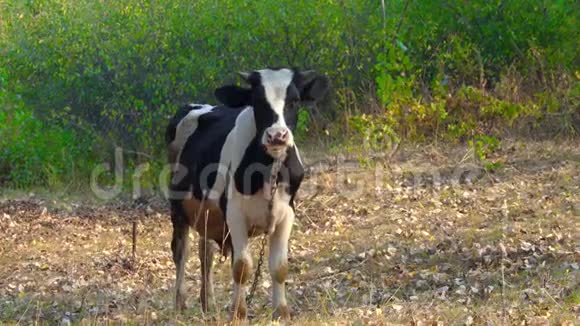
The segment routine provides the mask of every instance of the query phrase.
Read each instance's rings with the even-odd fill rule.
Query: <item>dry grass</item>
[[[497,173],[487,174],[477,168],[461,175],[473,177],[472,183],[453,183],[459,167],[465,167],[463,148],[402,149],[393,162],[377,162],[377,166],[362,168],[353,164],[312,175],[306,182],[297,206],[298,217],[291,241],[289,295],[294,323],[302,325],[445,324],[575,324],[580,307],[578,229],[580,209],[580,147],[578,143],[513,143],[507,144],[497,157],[504,165]],[[74,205],[23,196],[0,201],[0,319],[8,323],[64,323],[101,324],[120,321],[135,324],[173,324],[227,323],[230,288],[230,264],[216,262],[216,295],[218,311],[207,316],[202,316],[197,298],[200,283],[199,264],[193,247],[186,278],[190,295],[188,312],[177,316],[172,309],[174,270],[169,248],[171,225],[164,206],[152,205],[144,210],[129,207]],[[266,267],[253,306],[251,323],[268,324],[271,311],[268,295],[270,282]],[[131,258],[131,218],[140,217],[137,261]],[[441,178],[433,184],[434,170]]]

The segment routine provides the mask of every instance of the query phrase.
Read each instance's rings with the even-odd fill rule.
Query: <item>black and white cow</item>
[[[215,96],[226,106],[197,105],[193,104],[183,108],[173,117],[167,129],[167,138],[170,162],[174,163],[170,193],[173,238],[171,244],[176,270],[176,309],[183,309],[185,305],[183,285],[185,264],[188,254],[188,231],[191,226],[200,234],[199,251],[202,273],[201,301],[204,312],[213,300],[212,263],[216,248],[210,243],[213,239],[225,254],[232,252],[232,268],[234,284],[232,311],[232,318],[246,318],[246,285],[252,274],[252,260],[248,246],[249,238],[267,233],[269,237],[269,269],[272,277],[274,318],[288,319],[290,315],[285,295],[285,281],[288,269],[287,264],[288,242],[294,219],[294,197],[302,181],[304,172],[302,162],[291,131],[296,124],[298,104],[302,101],[314,101],[322,97],[328,88],[328,80],[323,76],[318,76],[312,71],[299,71],[295,69],[265,69],[239,75],[249,84],[248,88],[229,85],[216,89]],[[275,158],[282,161],[272,211],[268,209],[270,198],[270,171]],[[268,223],[269,215],[273,219]]]

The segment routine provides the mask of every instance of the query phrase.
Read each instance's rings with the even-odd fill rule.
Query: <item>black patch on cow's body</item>
[[[267,155],[259,141],[258,137],[254,137],[254,138],[246,150],[240,163],[240,164],[234,173],[234,181],[236,188],[240,193],[249,195],[254,194],[262,188],[264,184],[265,178],[269,178],[271,166],[273,162],[272,156]]]

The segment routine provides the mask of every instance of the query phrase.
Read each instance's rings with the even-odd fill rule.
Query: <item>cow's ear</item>
[[[329,88],[330,84],[328,78],[325,76],[316,76],[309,79],[301,88],[301,92],[300,96],[303,101],[316,101],[320,99],[325,95]]]
[[[250,105],[251,95],[251,90],[241,87],[233,85],[228,85],[217,88],[214,92],[214,95],[220,102],[229,107],[241,107],[245,106]]]

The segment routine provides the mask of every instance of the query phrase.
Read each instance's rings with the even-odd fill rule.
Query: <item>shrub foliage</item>
[[[181,104],[192,101],[215,103],[212,89],[226,82],[236,82],[234,71],[269,66],[296,66],[316,69],[327,74],[333,82],[333,92],[326,101],[301,113],[300,138],[321,134],[329,138],[345,135],[351,139],[371,141],[369,148],[380,151],[382,144],[401,139],[428,140],[434,137],[452,140],[466,140],[494,133],[503,127],[518,124],[538,128],[547,117],[558,116],[557,132],[575,133],[578,129],[578,52],[576,48],[578,7],[574,0],[476,1],[384,1],[345,1],[341,0],[291,1],[251,1],[177,0],[173,1],[3,0],[0,4],[0,61],[2,83],[0,87],[0,136],[0,177],[12,185],[43,185],[71,177],[68,163],[110,159],[113,145],[155,157],[163,157],[162,131],[168,116]]]

